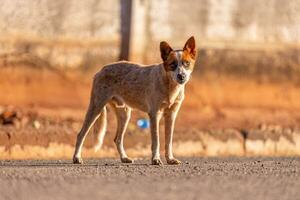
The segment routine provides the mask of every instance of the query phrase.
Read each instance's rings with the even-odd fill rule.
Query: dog
[[[106,106],[110,105],[116,113],[117,119],[117,129],[114,141],[122,163],[133,163],[133,159],[129,158],[124,150],[123,143],[125,133],[131,114],[132,108],[138,109],[148,114],[150,120],[152,160],[152,165],[164,165],[160,158],[159,123],[163,115],[165,122],[165,157],[168,164],[175,165],[182,163],[178,159],[174,158],[172,148],[173,131],[177,114],[184,99],[184,93],[185,85],[189,80],[195,64],[196,52],[195,38],[192,35],[186,42],[182,50],[173,50],[167,42],[163,41],[160,44],[160,52],[163,63],[145,66],[125,61],[116,62],[105,66],[98,72],[94,76],[89,105],[82,127],[77,137],[75,151],[73,157],[73,163],[78,164],[82,164],[81,152],[84,140],[93,125],[94,131],[97,137],[98,144],[95,149],[99,149],[102,145],[107,123],[106,118],[107,115]]]

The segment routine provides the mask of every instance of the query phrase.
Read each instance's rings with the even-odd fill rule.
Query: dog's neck
[[[159,65],[160,69],[160,80],[161,84],[160,85],[162,86],[161,91],[163,91],[164,94],[166,94],[166,96],[168,104],[173,104],[176,100],[180,93],[184,92],[184,85],[180,85],[180,84],[174,82],[167,74],[164,68],[163,64],[161,64]]]

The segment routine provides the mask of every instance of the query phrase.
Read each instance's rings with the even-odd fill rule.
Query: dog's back
[[[132,84],[143,84],[151,78],[152,78],[153,73],[157,73],[158,69],[158,65],[141,65],[134,63],[125,61],[121,61],[119,62],[113,63],[105,66],[95,75],[95,79],[103,80],[107,81],[111,83],[111,86],[116,85],[122,85],[122,87]]]

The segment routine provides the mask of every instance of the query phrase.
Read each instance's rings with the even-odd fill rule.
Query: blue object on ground
[[[150,127],[150,123],[149,120],[145,119],[139,119],[137,122],[137,126],[142,129],[145,129]]]

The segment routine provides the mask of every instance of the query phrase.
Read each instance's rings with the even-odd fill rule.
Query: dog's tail
[[[99,150],[101,147],[103,143],[104,137],[106,132],[107,122],[107,111],[105,106],[103,109],[103,110],[98,118],[95,122],[93,128],[93,134],[97,142],[96,143],[94,147],[95,152]]]

